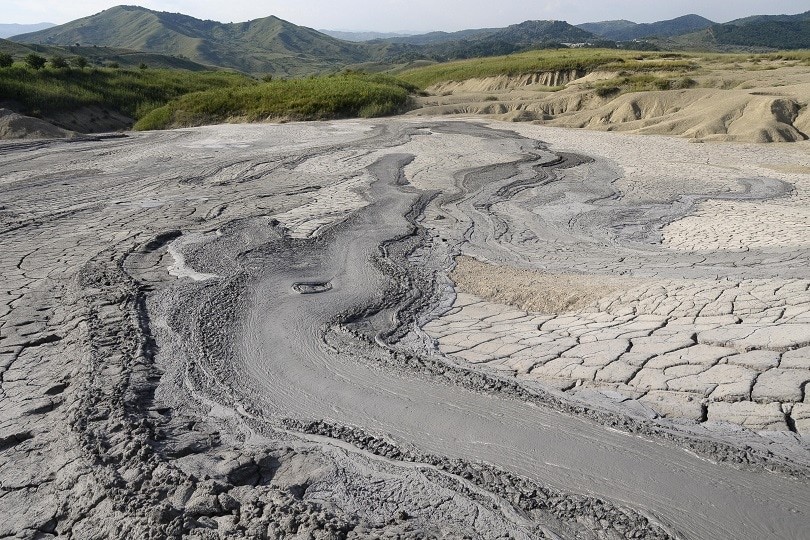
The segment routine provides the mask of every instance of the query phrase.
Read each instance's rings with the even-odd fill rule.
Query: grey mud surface
[[[783,309],[792,320],[773,319],[767,343],[733,344],[763,333],[731,334],[715,346],[779,354],[775,368],[793,378],[772,382],[774,395],[721,403],[778,404],[786,430],[753,429],[749,414],[689,421],[642,407],[643,398],[613,401],[561,382],[562,374],[527,377],[563,355],[539,356],[525,373],[463,355],[475,346],[447,349],[448,328],[471,328],[465,306],[485,305],[489,326],[508,308],[457,292],[448,276],[459,253],[502,267],[592,276],[619,275],[646,280],[695,280],[708,289],[780,279],[801,298],[810,273],[810,249],[792,244],[744,250],[700,249],[667,243],[667,228],[711,201],[734,204],[788,201],[804,195],[791,175],[732,173],[729,185],[685,181],[677,187],[652,175],[641,182],[619,158],[607,159],[598,141],[632,142],[643,153],[645,138],[583,133],[582,147],[555,152],[555,131],[465,122],[387,120],[322,124],[219,126],[95,141],[16,143],[0,146],[2,295],[0,329],[0,538],[508,538],[800,539],[810,530],[810,457],[802,432],[804,393],[801,334],[808,330],[802,302]],[[657,341],[660,324],[646,326],[634,316],[603,326],[621,329],[614,339]],[[523,313],[543,320],[529,329],[542,344],[550,315]],[[639,300],[619,297],[601,312]],[[716,326],[698,328],[722,336],[723,314]]]

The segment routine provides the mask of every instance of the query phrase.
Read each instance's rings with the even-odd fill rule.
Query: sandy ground
[[[807,366],[810,252],[798,227],[806,226],[807,142],[789,145],[691,144],[679,139],[558,129],[525,124],[403,119],[309,124],[225,126],[132,135],[125,140],[9,142],[0,148],[3,296],[0,312],[0,516],[0,537],[162,538],[351,537],[680,538],[802,538],[808,526]],[[790,216],[793,228],[767,216]],[[746,224],[745,214],[764,217]]]

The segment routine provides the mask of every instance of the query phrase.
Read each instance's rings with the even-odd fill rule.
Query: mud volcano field
[[[802,539],[810,532],[810,394],[810,147],[807,142],[780,145],[698,144],[664,137],[576,131],[480,120],[412,119],[276,125],[228,125],[92,140],[5,143],[0,149],[2,301],[0,322],[0,538],[357,538]]]

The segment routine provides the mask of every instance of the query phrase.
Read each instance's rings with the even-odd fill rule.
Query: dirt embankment
[[[419,98],[420,107],[410,115],[483,115],[507,121],[531,121],[552,126],[687,137],[696,141],[791,142],[806,140],[810,135],[810,66],[775,63],[764,68],[709,67],[687,76],[665,73],[645,74],[653,85],[674,81],[669,89],[638,91],[628,81],[627,74],[604,72],[586,74],[577,70],[484,78],[441,83],[428,88],[430,96]],[[682,88],[679,81],[687,81]]]
[[[7,101],[0,103],[0,140],[72,138],[78,134],[109,133],[130,130],[135,120],[122,114],[98,106],[84,107],[70,111],[46,115],[42,118],[31,117],[17,112],[20,108],[18,103]]]
[[[60,128],[44,120],[25,116],[6,109],[0,109],[0,140],[31,139],[40,139],[67,138],[75,136],[75,132]]]

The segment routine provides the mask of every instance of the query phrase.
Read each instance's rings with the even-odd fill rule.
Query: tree
[[[88,61],[85,57],[79,56],[77,56],[71,60],[72,65],[77,68],[82,69],[83,69],[88,66]]]
[[[31,53],[25,57],[25,63],[34,70],[38,70],[43,68],[46,65],[47,59],[37,54]]]
[[[0,68],[4,68],[12,66],[14,62],[14,60],[12,56],[6,53],[0,53]]]
[[[52,57],[50,61],[52,67],[55,68],[60,69],[69,67],[68,61],[63,57],[59,55],[55,55],[57,56]]]
[[[107,64],[108,69],[109,68],[116,69],[120,68],[120,64],[117,62],[111,62]]]
[[[143,70],[147,69],[148,67],[146,63],[142,62],[141,62],[139,66],[140,69]]]

